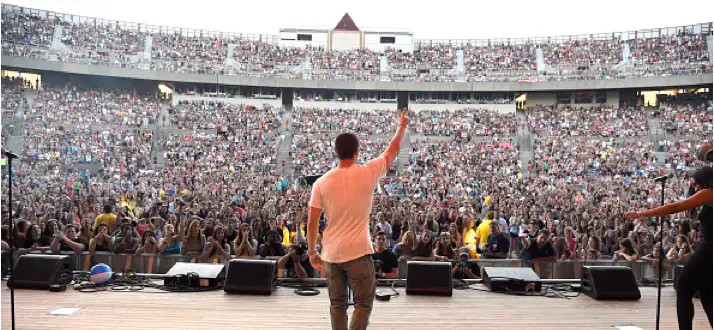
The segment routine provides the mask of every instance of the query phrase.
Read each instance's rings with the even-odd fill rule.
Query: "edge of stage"
[[[118,291],[80,292],[68,287],[66,292],[18,289],[15,293],[17,329],[98,329],[125,329],[129,328],[150,329],[195,329],[199,327],[252,329],[330,329],[329,304],[326,288],[317,288],[321,294],[314,296],[297,296],[293,288],[279,287],[271,296],[238,295],[215,291],[180,293],[160,291],[150,288],[139,291]],[[404,288],[396,288],[399,296],[388,301],[375,301],[370,321],[370,329],[425,329],[429,328],[470,329],[485,325],[494,325],[499,329],[612,329],[616,326],[634,326],[644,329],[654,329],[657,288],[641,287],[642,298],[638,301],[598,301],[584,295],[572,298],[550,298],[539,296],[519,296],[490,292],[481,284],[473,284],[472,289],[454,290],[452,297],[406,295]],[[662,329],[677,329],[675,305],[676,295],[671,285],[662,289]],[[10,328],[10,293],[4,280],[2,286],[2,328]],[[695,329],[711,329],[699,300],[695,299]],[[49,311],[66,307],[82,308],[71,316],[50,316]]]

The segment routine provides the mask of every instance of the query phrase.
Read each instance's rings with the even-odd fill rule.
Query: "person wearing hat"
[[[692,300],[696,292],[699,292],[702,305],[711,326],[712,322],[712,272],[713,263],[712,246],[712,223],[713,219],[712,210],[712,166],[706,166],[699,169],[692,174],[692,185],[697,192],[688,199],[639,212],[629,212],[624,215],[632,220],[669,215],[700,207],[701,209],[698,214],[698,219],[700,223],[700,245],[690,257],[680,275],[677,288],[677,312],[679,329],[692,329],[692,321],[694,314],[694,306]]]
[[[469,261],[471,250],[467,247],[461,247],[458,252],[458,258],[456,262],[452,268],[452,278],[457,279],[473,279],[478,278],[479,269],[477,263]]]

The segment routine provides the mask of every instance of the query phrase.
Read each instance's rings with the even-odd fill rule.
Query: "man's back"
[[[332,169],[315,182],[310,203],[311,207],[324,209],[325,214],[328,224],[324,232],[322,255],[324,261],[336,263],[349,261],[374,252],[371,245],[369,230],[369,216],[371,212],[374,191],[380,179],[385,175],[387,168],[386,159],[380,156],[364,165],[355,164],[347,168],[338,168]]]

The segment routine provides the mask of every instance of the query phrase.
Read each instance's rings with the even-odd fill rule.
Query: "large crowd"
[[[41,116],[46,121],[51,121],[59,123],[93,125],[111,125],[145,127],[156,120],[160,110],[160,104],[154,95],[136,95],[126,90],[106,90],[82,88],[75,86],[44,87],[37,95],[27,115],[30,120],[39,120]]]
[[[340,131],[327,131],[320,133],[295,135],[293,139],[292,152],[293,164],[297,173],[303,176],[308,175],[322,174],[328,171],[336,165],[336,159],[334,156],[334,139]],[[389,141],[384,137],[374,136],[363,134],[357,134],[360,141],[360,152],[359,159],[360,163],[364,163],[378,156],[384,151],[387,146]]]
[[[113,22],[96,21],[74,22],[12,10],[3,10],[2,47],[4,55],[31,57],[47,57],[56,24],[62,26],[62,49],[55,49],[58,60],[103,65],[136,67],[145,60],[142,54],[147,35],[153,37],[149,67],[154,70],[190,73],[230,74],[301,79],[354,80],[380,80],[380,58],[386,58],[389,69],[388,76],[395,81],[496,81],[584,79],[612,79],[630,76],[674,75],[710,72],[712,68],[707,49],[706,34],[683,31],[675,35],[663,34],[657,37],[639,38],[624,41],[613,35],[611,39],[573,38],[520,42],[501,42],[453,44],[449,42],[417,41],[413,53],[391,48],[378,51],[364,49],[344,51],[335,51],[312,45],[301,47],[281,46],[269,41],[233,34],[200,33],[196,35],[157,29],[138,30]],[[622,71],[615,66],[623,61],[623,45],[628,43],[634,68]],[[539,73],[536,64],[536,49],[541,49],[547,73]],[[463,51],[463,73],[456,72],[458,51]],[[227,61],[229,45],[234,45],[231,57],[235,62]]]
[[[604,106],[591,108],[558,107],[548,106],[535,106],[528,109],[528,123],[534,133],[538,135],[559,136],[591,136],[614,137],[635,137],[646,136],[648,132],[647,113],[643,110],[632,108],[621,108]]]
[[[198,261],[225,260],[232,257],[277,257],[284,276],[316,275],[301,252],[305,239],[306,205],[310,190],[296,178],[323,173],[334,166],[333,139],[341,131],[356,131],[360,140],[360,162],[376,157],[385,149],[394,127],[394,112],[307,108],[294,108],[292,123],[283,122],[283,110],[270,107],[203,101],[184,102],[170,107],[161,137],[118,113],[129,113],[129,117],[159,119],[162,105],[155,97],[138,97],[129,91],[89,89],[71,86],[43,86],[28,109],[22,161],[12,169],[16,194],[12,218],[16,223],[20,253],[35,251],[105,251],[194,256]],[[650,180],[664,171],[655,153],[658,146],[645,139],[633,139],[633,134],[603,134],[602,127],[610,121],[620,132],[635,131],[645,115],[638,109],[587,109],[530,109],[537,129],[533,143],[533,160],[523,164],[515,138],[516,116],[478,109],[443,112],[426,110],[412,114],[415,135],[407,147],[406,159],[380,183],[375,196],[370,229],[378,252],[375,256],[385,275],[395,270],[383,258],[398,260],[452,260],[462,271],[457,276],[477,277],[477,263],[459,263],[463,259],[519,258],[532,261],[579,260],[659,260],[653,244],[661,234],[665,236],[666,268],[686,259],[698,240],[698,224],[690,211],[670,217],[663,231],[650,221],[627,222],[622,215],[625,211],[659,204],[659,186]],[[688,172],[699,165],[692,155],[705,140],[681,140],[664,144],[677,175],[666,187],[666,201],[679,200],[690,194]],[[293,130],[291,155],[296,176],[281,173],[276,151],[285,137],[283,129]],[[21,88],[6,91],[14,107]],[[585,126],[576,134],[552,133]],[[82,164],[96,164],[97,170],[82,168]],[[3,243],[7,244],[8,230],[3,226]],[[4,226],[12,216],[2,213]],[[573,121],[566,128],[561,117]],[[110,131],[101,123],[112,123]]]
[[[660,122],[663,128],[668,131],[677,136],[708,137],[712,136],[712,107],[711,103],[703,103],[694,105],[690,104],[679,105],[675,104],[670,105],[665,104],[661,107],[660,114]]]
[[[154,95],[137,95],[134,91],[67,86],[42,86],[25,112],[22,160],[11,168],[3,167],[3,178],[12,172],[15,195],[12,215],[3,208],[2,248],[8,246],[8,221],[15,221],[20,253],[39,251],[105,251],[194,256],[203,261],[241,257],[280,257],[279,267],[289,276],[315,275],[304,253],[306,207],[310,189],[296,178],[326,172],[335,165],[333,139],[341,131],[355,132],[360,140],[360,162],[377,157],[386,147],[397,123],[394,111],[296,107],[289,122],[283,121],[283,110],[272,107],[202,101],[165,105]],[[653,145],[648,139],[648,113],[637,107],[530,107],[524,119],[475,107],[451,111],[423,110],[412,114],[410,143],[397,162],[401,165],[378,185],[370,225],[382,274],[393,273],[392,260],[446,260],[510,258],[538,261],[593,259],[667,261],[666,266],[685,260],[699,239],[694,213],[688,211],[669,217],[663,229],[651,221],[628,221],[621,215],[627,211],[659,204],[660,187],[650,179],[671,169],[677,174],[664,191],[667,202],[690,195],[689,172],[700,164],[693,155],[712,133],[711,103],[672,100],[659,110],[660,124],[676,138]],[[288,47],[235,35],[216,36],[133,30],[114,23],[73,22],[2,10],[2,55],[47,57],[56,24],[62,26],[62,47],[54,53],[59,60],[132,67],[141,62],[146,35],[153,37],[149,68],[162,71],[337,80],[380,80],[380,58],[385,55],[392,81],[453,81],[461,77],[455,72],[458,52],[463,50],[466,81],[509,81],[543,79],[603,79],[634,75],[651,75],[712,72],[705,35],[690,32],[637,39],[575,39],[518,43],[463,44],[418,42],[413,53],[397,49],[333,51],[316,46]],[[2,79],[2,120],[12,117],[23,101],[24,81]],[[534,134],[532,161],[523,162],[515,138],[519,126],[528,126]],[[294,173],[285,173],[278,162],[278,146],[291,137],[290,152]],[[626,74],[615,68],[622,60],[624,43],[628,44],[635,69]],[[459,276],[478,277],[475,264],[456,263]],[[537,70],[536,54],[539,48],[550,71],[544,78]],[[663,235],[666,255],[659,256],[653,242]],[[232,44],[234,64],[225,60]],[[668,159],[657,159],[656,152],[669,152]],[[149,125],[162,123],[160,135]],[[8,135],[3,129],[3,147]]]
[[[417,134],[421,135],[452,136],[460,136],[465,133],[470,136],[509,136],[516,133],[515,114],[499,113],[483,109],[473,108],[467,108],[454,111],[440,111],[426,110],[415,113],[412,125]]]

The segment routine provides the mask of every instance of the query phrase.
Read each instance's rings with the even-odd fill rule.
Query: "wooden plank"
[[[291,288],[280,288],[271,296],[230,295],[219,291],[192,293],[138,292],[112,292],[81,293],[69,289],[61,294],[38,290],[16,290],[16,312],[18,329],[110,329],[187,329],[194,330],[202,328],[257,329],[330,329],[327,289],[321,288],[321,295],[310,297],[296,296]],[[375,301],[369,329],[470,329],[487,325],[500,329],[566,329],[612,330],[615,325],[634,325],[644,329],[654,329],[656,290],[652,288],[641,288],[643,298],[639,301],[597,301],[583,295],[571,299],[513,296],[491,292],[455,290],[453,297],[407,296],[403,289],[397,289],[401,295],[388,302]],[[670,286],[663,290],[662,329],[676,329],[675,293]],[[2,285],[2,329],[10,327],[9,289]],[[696,299],[695,329],[711,329],[698,299]],[[82,307],[81,311],[69,317],[50,316],[47,312],[62,307]]]

